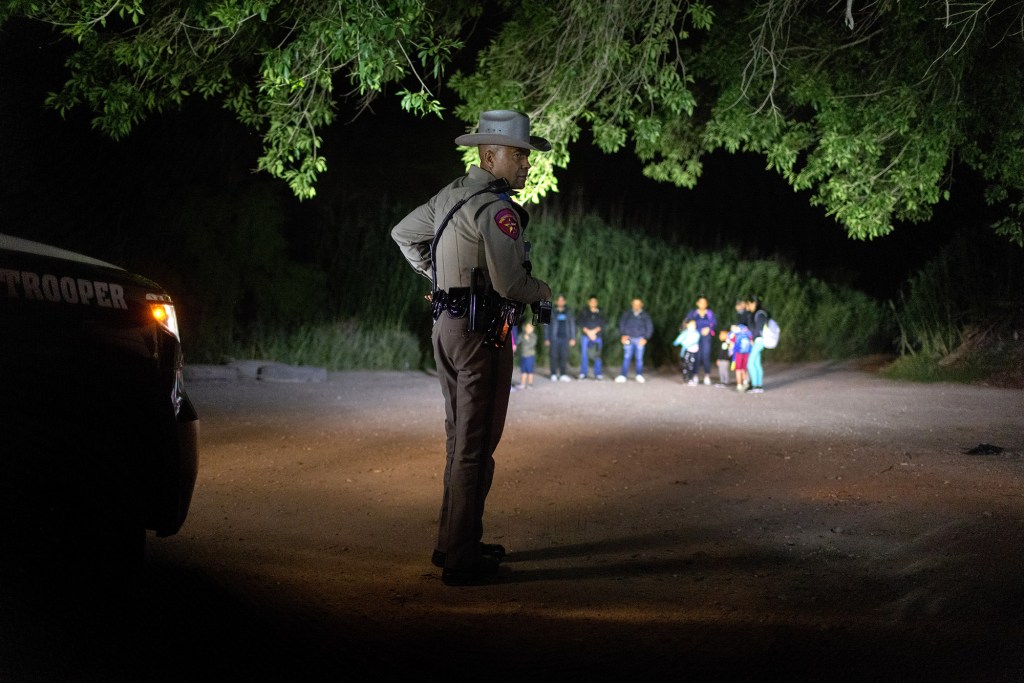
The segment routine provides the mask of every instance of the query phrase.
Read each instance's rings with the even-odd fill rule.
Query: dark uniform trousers
[[[478,556],[483,533],[482,521],[485,503],[493,478],[495,466],[493,454],[501,438],[509,401],[514,354],[509,343],[502,348],[487,348],[482,343],[483,334],[468,332],[468,318],[453,319],[443,312],[433,326],[432,341],[439,378],[446,405],[446,462],[443,500],[440,512],[437,550],[446,553],[446,566],[450,568],[470,568]]]

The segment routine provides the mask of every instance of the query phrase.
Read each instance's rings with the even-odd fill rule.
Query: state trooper
[[[527,183],[531,151],[550,151],[549,141],[530,135],[530,119],[515,111],[494,110],[481,113],[477,132],[456,137],[456,145],[478,147],[479,163],[401,220],[390,233],[412,268],[432,281],[431,300],[434,318],[432,342],[442,393],[445,400],[446,466],[437,540],[431,562],[442,568],[442,580],[447,586],[479,583],[495,573],[506,552],[503,546],[483,543],[483,514],[495,467],[493,455],[502,435],[509,399],[513,361],[511,344],[504,343],[527,304],[550,312],[551,289],[546,283],[532,276],[525,236],[529,214],[511,198]]]

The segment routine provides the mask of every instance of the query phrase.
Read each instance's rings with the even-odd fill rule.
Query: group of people
[[[432,346],[445,408],[445,466],[437,532],[431,563],[440,568],[444,585],[459,586],[490,582],[507,556],[501,544],[483,542],[483,515],[495,468],[494,454],[503,433],[512,383],[514,345],[518,344],[525,385],[532,383],[537,343],[532,323],[524,322],[517,341],[509,337],[527,307],[551,299],[551,287],[533,275],[525,233],[530,215],[513,198],[526,184],[532,152],[549,152],[551,143],[530,133],[530,117],[510,109],[481,112],[477,131],[456,137],[455,145],[476,147],[479,161],[396,224],[390,234],[412,268],[431,282]],[[635,362],[635,380],[643,383],[643,354],[655,328],[640,299],[634,299],[618,323],[625,356],[617,382],[627,382],[629,364]],[[552,379],[568,379],[568,351],[576,342],[576,320],[561,296],[556,301],[545,343],[551,347]],[[581,377],[587,377],[592,356],[596,380],[601,378],[602,335],[607,324],[594,296],[579,317],[582,358]],[[700,334],[693,368],[703,367],[707,379],[714,320],[704,301],[694,322]],[[751,350],[745,361],[753,390],[760,387],[757,302],[729,333],[743,325],[752,331]],[[731,342],[735,352],[738,336]]]
[[[714,311],[709,308],[707,297],[701,295],[683,319],[680,332],[672,344],[680,347],[681,369],[684,382],[689,385],[712,385],[712,358],[717,366],[719,387],[729,385],[733,376],[739,392],[763,393],[762,332],[769,317],[757,296],[737,298],[735,320],[727,327],[720,327]],[[580,379],[603,379],[602,368],[603,334],[608,325],[595,294],[589,297],[586,306],[576,315],[567,305],[565,297],[560,295],[555,302],[543,344],[549,350],[550,381],[569,382],[569,350],[580,341]],[[617,322],[623,351],[623,362],[615,382],[627,383],[631,364],[635,367],[634,381],[644,383],[644,350],[654,331],[653,322],[641,299],[635,298]],[[515,341],[520,358],[520,383],[512,389],[524,389],[533,385],[539,334],[532,323],[525,321]]]
[[[550,381],[569,382],[569,349],[576,345],[578,327],[581,358],[580,370],[578,378],[582,380],[592,376],[595,380],[603,380],[603,336],[608,324],[596,295],[588,296],[587,305],[577,316],[567,305],[565,297],[561,295],[554,302],[544,343],[549,352]],[[635,363],[635,381],[644,383],[643,368],[644,349],[654,330],[653,322],[641,299],[634,298],[629,309],[618,320],[618,329],[623,347],[623,362],[620,374],[616,378],[616,382],[627,382],[629,366]],[[514,343],[520,357],[520,390],[532,386],[535,372],[538,334],[532,322],[524,321]]]
[[[739,392],[763,393],[763,370],[761,355],[764,348],[763,331],[770,317],[757,296],[743,297],[738,298],[735,305],[735,320],[727,329],[718,327],[714,312],[708,308],[708,299],[702,295],[698,297],[695,308],[686,315],[681,326],[681,331],[672,344],[680,347],[682,378],[689,385],[697,385],[699,375],[703,370],[703,384],[711,385],[711,357],[714,344],[719,386],[730,385],[730,373],[734,373],[736,387]],[[717,335],[717,346],[714,341]]]

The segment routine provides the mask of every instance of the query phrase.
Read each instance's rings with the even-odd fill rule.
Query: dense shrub
[[[657,328],[647,356],[651,365],[675,364],[679,349],[670,346],[681,321],[699,294],[707,295],[723,326],[733,321],[736,296],[757,293],[783,328],[782,340],[771,356],[775,361],[847,357],[877,351],[879,340],[891,336],[889,310],[860,292],[832,286],[769,260],[745,260],[733,251],[700,252],[606,223],[592,215],[557,217],[538,212],[528,229],[535,272],[578,309],[592,292],[599,297],[611,323],[606,339],[617,337],[616,322],[633,297],[643,298]],[[389,236],[390,227],[402,213],[384,203],[341,223],[330,243],[345,246],[331,249],[331,268],[327,274],[334,305],[297,326],[266,324],[249,326],[226,342],[218,339],[218,355],[270,357],[290,363],[322,365],[332,369],[425,367],[433,364],[429,346],[430,310],[424,298],[430,283],[410,270]],[[621,362],[621,346],[609,341],[605,353],[607,363]],[[576,349],[572,361],[579,362]]]

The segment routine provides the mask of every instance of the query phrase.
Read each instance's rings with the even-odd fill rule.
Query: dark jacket
[[[607,326],[604,316],[600,309],[596,311],[591,311],[589,307],[582,309],[577,318],[578,327],[582,330],[587,329],[601,328],[597,335],[599,339],[602,336],[604,331]]]
[[[763,309],[758,308],[751,316],[750,324],[748,325],[752,334],[755,339],[760,338],[764,327],[770,318],[770,314]]]
[[[548,327],[548,335],[549,339],[574,339],[576,334],[576,326],[574,314],[568,306],[561,311],[553,307],[551,314],[551,321]]]
[[[619,329],[620,335],[624,335],[633,338],[642,338],[649,339],[653,334],[654,329],[653,322],[646,310],[642,310],[639,314],[634,314],[631,309],[624,312],[619,321]]]
[[[709,331],[709,335],[713,336],[717,329],[717,323],[715,313],[710,309],[706,309],[704,317],[700,315],[698,309],[692,309],[686,316],[683,321],[683,327],[690,320],[694,320],[697,325],[698,332],[706,327]]]

